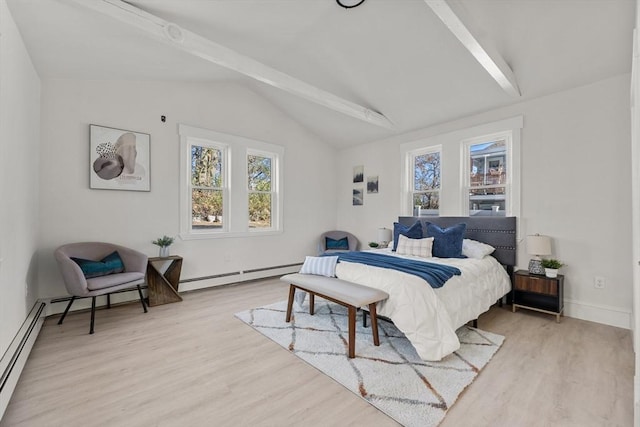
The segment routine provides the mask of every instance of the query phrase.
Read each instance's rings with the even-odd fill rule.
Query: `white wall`
[[[6,4],[5,0],[0,0],[0,212],[0,289],[0,356],[4,353],[26,317],[35,300],[36,280],[35,256],[39,226],[38,221],[39,133],[40,97],[40,81]]]
[[[315,254],[319,233],[335,227],[336,217],[334,166],[335,149],[320,141],[254,92],[234,84],[197,84],[170,82],[83,81],[44,80],[42,92],[42,166],[40,219],[43,224],[39,249],[40,272],[39,295],[43,297],[66,295],[66,291],[52,255],[53,250],[61,244],[77,241],[112,241],[157,257],[158,248],[150,243],[153,239],[164,234],[177,236],[179,232],[179,140],[176,124],[180,123],[277,144],[284,146],[284,234],[272,236],[181,241],[177,239],[170,251],[184,257],[182,278],[186,279],[302,262],[305,254]],[[151,192],[93,190],[89,188],[89,124],[97,124],[151,134]],[[180,289],[190,289],[222,282],[207,281],[184,284]],[[161,114],[167,117],[166,124],[160,121]]]
[[[400,213],[400,143],[433,138],[444,144],[460,144],[454,137],[447,141],[441,135],[518,115],[524,115],[521,152],[521,235],[540,233],[552,236],[554,256],[569,264],[561,270],[565,275],[565,300],[567,315],[629,328],[632,296],[631,245],[631,203],[628,195],[631,190],[629,89],[631,76],[623,75],[585,86],[488,112],[383,141],[348,149],[339,153],[338,187],[338,228],[351,231],[363,242],[374,240],[377,227],[390,227]],[[352,168],[356,165],[365,165],[365,175],[380,175],[380,194],[365,195],[364,206],[351,206]],[[529,256],[520,243],[518,264],[526,268]],[[606,277],[606,289],[594,289],[594,276]],[[456,212],[442,212],[454,216]]]

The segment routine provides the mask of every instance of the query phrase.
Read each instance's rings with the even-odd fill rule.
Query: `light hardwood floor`
[[[47,319],[34,348],[0,426],[312,426],[331,425],[396,426],[394,421],[329,378],[235,318],[233,313],[286,299],[288,288],[276,278],[262,281],[183,294],[183,302],[154,307],[145,315],[137,302],[96,312],[96,334],[88,335],[89,313],[71,313],[62,326],[57,325],[58,316]],[[504,345],[451,409],[441,426],[631,426],[633,417],[633,356],[629,331],[568,318],[556,324],[553,316],[521,310],[512,314],[508,307],[495,307],[480,317],[479,328],[507,336]]]

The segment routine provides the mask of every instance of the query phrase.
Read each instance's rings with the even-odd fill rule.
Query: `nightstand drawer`
[[[514,288],[518,290],[543,294],[557,296],[558,294],[558,281],[554,279],[549,279],[545,277],[538,277],[530,275],[527,276],[515,275]]]
[[[555,315],[558,323],[564,308],[564,303],[563,299],[564,291],[564,275],[559,275],[555,278],[548,278],[544,276],[534,275],[525,270],[517,270],[513,276],[512,311],[515,312],[517,308],[525,308]]]

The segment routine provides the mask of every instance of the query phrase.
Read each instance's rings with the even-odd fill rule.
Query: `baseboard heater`
[[[38,300],[34,305],[17,334],[0,360],[0,420],[3,416],[12,394],[16,386],[23,368],[44,321],[44,309],[46,304]]]
[[[214,275],[205,276],[194,278],[184,279],[180,280],[180,283],[186,283],[227,277],[235,276],[239,276],[244,274],[262,272],[274,270],[296,266],[301,266],[303,263],[295,263],[291,264],[254,269],[232,272]]]

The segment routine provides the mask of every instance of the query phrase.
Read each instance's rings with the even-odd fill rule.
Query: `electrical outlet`
[[[605,279],[604,277],[596,276],[594,279],[594,284],[595,288],[600,289],[604,289],[605,287]]]

